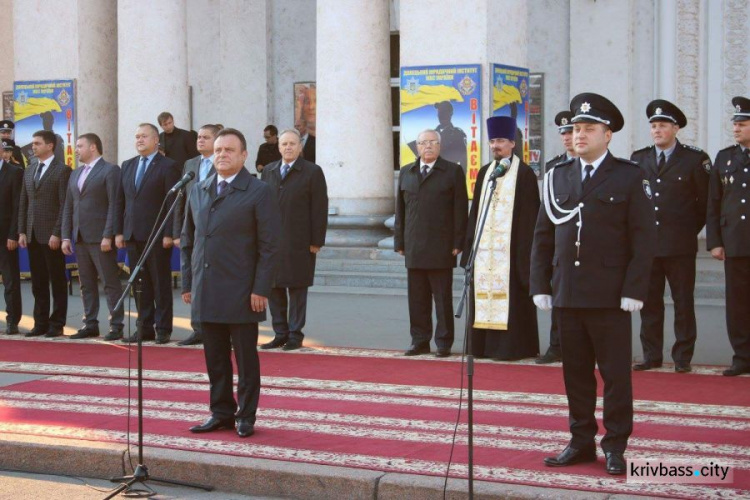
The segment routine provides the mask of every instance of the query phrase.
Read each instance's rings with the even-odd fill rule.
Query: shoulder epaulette
[[[654,147],[653,146],[652,144],[651,146],[647,146],[637,150],[633,152],[633,154],[643,152],[648,150]]]
[[[624,163],[626,163],[634,166],[638,166],[640,165],[636,162],[628,159],[618,157],[616,159]]]
[[[720,152],[727,151],[732,149],[736,147],[737,145],[738,144],[735,144],[728,146],[718,151]]]
[[[687,144],[683,144],[683,146],[691,150],[695,151],[699,153],[704,153],[704,151],[700,148],[696,146]]]
[[[576,158],[571,158],[564,161],[558,163],[554,165],[555,169],[557,167],[562,167],[570,165],[574,163]]]

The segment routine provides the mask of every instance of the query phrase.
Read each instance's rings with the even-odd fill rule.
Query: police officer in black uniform
[[[2,120],[0,123],[0,139],[12,139],[15,126],[14,122],[9,120]],[[26,166],[26,161],[22,153],[21,148],[14,143],[13,150],[13,158],[15,163],[23,168]]]
[[[646,110],[654,145],[635,151],[630,158],[640,165],[653,190],[657,237],[656,253],[651,273],[648,297],[641,312],[641,339],[644,361],[635,365],[632,369],[639,371],[662,367],[663,354],[664,304],[665,280],[669,282],[675,312],[674,329],[676,340],[671,352],[677,373],[690,373],[697,332],[694,302],[694,293],[696,273],[697,236],[705,224],[709,177],[712,163],[708,155],[696,147],[684,145],[676,138],[676,133],[687,125],[687,119],[681,110],[669,101],[658,99],[649,103]]]
[[[531,291],[535,304],[542,310],[557,308],[561,339],[564,381],[569,404],[569,419],[572,438],[568,446],[558,455],[544,459],[547,466],[563,466],[596,461],[596,364],[604,381],[604,404],[603,417],[606,433],[601,443],[606,459],[606,471],[612,475],[626,473],[624,454],[633,424],[633,402],[631,378],[632,338],[631,312],[641,309],[647,296],[650,270],[655,250],[656,230],[650,185],[635,163],[615,157],[607,150],[612,134],[622,129],[625,121],[616,106],[604,97],[593,93],[583,93],[572,99],[570,108],[574,114],[574,145],[579,158],[562,163],[545,175],[544,186],[545,207],[540,210],[536,225],[531,264]]]
[[[554,120],[557,127],[565,152],[554,157],[545,164],[545,172],[550,171],[555,165],[577,157],[573,143],[573,126],[572,119],[574,115],[570,110],[563,110],[556,115]],[[544,355],[536,359],[536,364],[547,364],[560,361],[561,359],[560,335],[556,317],[556,310],[553,308],[551,319],[550,340],[548,349]]]
[[[726,285],[726,313],[728,336],[734,352],[731,366],[722,373],[726,376],[735,376],[750,372],[750,308],[748,302],[750,294],[750,99],[743,97],[734,97],[731,102],[735,107],[733,130],[736,145],[724,149],[718,152],[711,172],[706,230],[708,249],[714,258],[724,261]]]

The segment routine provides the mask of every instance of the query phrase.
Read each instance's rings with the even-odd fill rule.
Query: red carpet
[[[456,413],[462,366],[457,357],[446,360],[403,358],[391,352],[337,349],[261,353],[263,387],[255,436],[242,440],[229,430],[197,436],[186,429],[208,417],[208,386],[201,349],[149,346],[144,348],[145,445],[177,449],[429,475],[445,474]],[[725,378],[709,367],[687,376],[661,371],[634,374],[635,428],[626,457],[669,461],[686,460],[698,467],[712,462],[732,466],[735,481],[730,485],[651,484],[633,483],[605,474],[602,456],[597,463],[559,469],[545,468],[541,459],[561,451],[568,441],[567,406],[560,367],[478,362],[475,379],[475,478],[480,480],[595,491],[686,498],[750,498],[750,377]],[[126,441],[128,347],[101,342],[47,341],[0,336],[0,371],[44,375],[43,379],[0,387],[0,432],[116,442]],[[467,470],[466,429],[460,426],[450,475],[465,478]],[[133,408],[131,426],[137,425]]]

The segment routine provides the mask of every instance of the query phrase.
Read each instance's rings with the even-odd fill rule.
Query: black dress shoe
[[[414,356],[424,354],[430,354],[430,345],[413,345],[403,354],[406,356]]]
[[[69,337],[72,339],[83,339],[89,337],[98,337],[100,334],[98,328],[94,329],[94,328],[83,327],[77,331],[77,333]]]
[[[634,364],[633,369],[635,371],[644,371],[663,367],[661,361],[657,362],[653,361],[645,361],[642,363]]]
[[[450,348],[438,348],[435,355],[438,358],[445,358],[450,356],[451,352]]]
[[[260,347],[265,350],[277,348],[282,347],[287,343],[287,339],[276,337],[271,341],[267,343],[262,344]]]
[[[212,416],[202,423],[202,424],[191,427],[189,430],[194,433],[204,433],[211,432],[222,429],[234,429],[235,425],[234,419],[221,420]]]
[[[298,349],[302,347],[302,341],[296,340],[289,340],[282,348],[283,351],[290,351]]]
[[[187,338],[177,343],[179,346],[183,346],[198,345],[203,343],[202,336],[194,332]]]
[[[111,330],[104,338],[105,341],[114,341],[119,340],[123,338],[123,332],[120,330]]]
[[[596,449],[593,445],[583,449],[577,449],[567,446],[560,454],[554,457],[548,457],[544,459],[545,466],[558,467],[568,466],[580,463],[592,462],[596,461]]]
[[[24,334],[24,337],[36,337],[45,335],[47,333],[48,329],[43,329],[35,327],[33,329],[28,332]]]
[[[139,335],[142,336],[142,341],[152,341],[156,339],[156,335],[154,330],[147,331],[143,331],[139,330],[138,332],[132,335],[122,338],[122,343],[134,343],[138,342]]]
[[[44,336],[46,338],[53,338],[58,337],[63,335],[63,331],[64,330],[60,329],[51,328]]]
[[[676,373],[688,373],[692,371],[692,368],[689,362],[676,362],[674,368]]]
[[[8,335],[14,335],[19,334],[19,331],[17,326],[15,325],[11,326],[8,326],[5,333]]]
[[[535,362],[537,364],[549,364],[562,361],[561,355],[553,351],[548,350],[544,355],[536,359]]]
[[[169,343],[171,338],[171,333],[169,332],[157,332],[155,340],[155,344],[161,345]]]
[[[741,375],[746,373],[750,373],[750,367],[741,367],[743,366],[733,364],[731,367],[723,371],[723,375],[731,377]]]
[[[245,418],[237,418],[236,421],[236,429],[238,436],[243,438],[248,437],[254,434],[254,425],[249,419]]]
[[[608,474],[615,475],[622,475],[626,473],[626,462],[622,453],[612,452],[605,452],[606,462],[606,470]]]

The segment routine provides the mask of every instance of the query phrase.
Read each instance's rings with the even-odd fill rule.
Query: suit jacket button
[[[204,265],[204,268],[208,268],[209,266],[208,262],[207,264],[206,262]]]
[[[657,179],[657,183],[660,183],[661,181],[661,179]]]
[[[212,207],[210,211],[211,213],[216,212],[214,211],[216,210],[214,206],[213,209]]]
[[[656,221],[655,225],[656,223],[657,227],[659,225],[659,221]]]
[[[584,203],[582,201],[580,204],[579,202],[579,207],[583,208],[584,207]]]
[[[580,266],[580,262],[579,261],[575,261],[574,264],[576,267]]]
[[[657,206],[655,206],[655,211],[658,211],[659,209],[659,207]]]
[[[743,220],[745,220],[746,216],[744,215],[742,215],[741,218]]]
[[[655,196],[657,196],[658,198],[659,194],[658,191],[657,193],[656,191]]]

